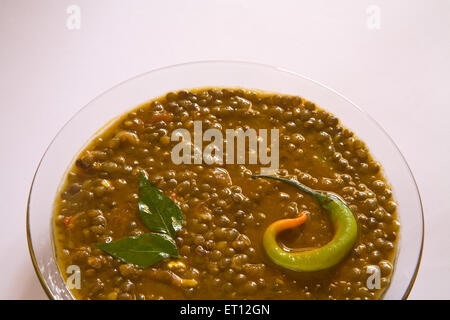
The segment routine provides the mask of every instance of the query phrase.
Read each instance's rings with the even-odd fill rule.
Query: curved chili
[[[263,237],[263,245],[266,252],[270,259],[276,264],[287,269],[303,272],[324,270],[338,264],[349,252],[355,244],[357,237],[357,224],[353,214],[343,200],[335,194],[328,192],[314,190],[302,184],[297,181],[268,175],[253,175],[252,178],[264,178],[276,180],[289,184],[313,196],[322,208],[327,211],[335,232],[333,239],[325,245],[315,249],[303,251],[296,249],[284,248],[280,246],[276,239],[278,233],[285,229],[292,228],[301,224],[306,221],[306,214],[300,214],[297,218],[279,220],[271,224],[266,230]]]

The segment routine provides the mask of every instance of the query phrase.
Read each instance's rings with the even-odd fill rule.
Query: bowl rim
[[[418,185],[410,167],[400,149],[391,137],[386,131],[370,114],[355,103],[337,91],[319,82],[301,74],[282,67],[277,67],[269,64],[239,60],[214,60],[199,60],[174,64],[152,69],[134,76],[118,83],[97,95],[71,116],[57,132],[46,148],[38,164],[34,173],[27,200],[26,213],[26,230],[28,249],[35,272],[44,291],[49,299],[56,300],[56,297],[52,294],[39,269],[38,263],[36,259],[31,238],[30,221],[30,202],[35,180],[40,167],[48,151],[51,147],[56,139],[71,121],[94,101],[123,84],[152,73],[190,65],[215,64],[221,64],[250,65],[274,70],[282,73],[286,73],[312,82],[332,92],[348,102],[355,108],[361,112],[379,128],[390,141],[397,151],[405,164],[414,183],[417,193],[420,206],[422,230],[422,235],[420,245],[420,250],[413,275],[401,299],[406,301],[416,281],[423,253],[425,233],[425,223],[423,205]]]

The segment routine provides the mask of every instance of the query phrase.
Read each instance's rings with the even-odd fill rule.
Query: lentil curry
[[[301,97],[265,93],[240,89],[207,88],[173,92],[142,105],[117,120],[83,150],[69,171],[56,201],[54,219],[57,259],[61,272],[71,265],[79,265],[81,273],[81,288],[72,290],[73,297],[80,299],[371,299],[378,299],[387,287],[392,273],[399,227],[392,192],[381,171],[380,164],[373,159],[364,143],[342,125],[336,117]],[[272,179],[255,179],[254,174],[260,174],[256,164],[174,164],[171,160],[171,149],[178,143],[169,137],[175,129],[184,128],[192,133],[194,121],[202,121],[204,129],[213,128],[220,130],[258,128],[279,129],[279,169],[276,176],[297,181],[308,187],[337,195],[353,215],[357,228],[357,235],[345,255],[338,263],[323,270],[300,272],[277,265],[264,250],[263,237],[265,230],[276,221],[303,219],[296,227],[280,232],[276,240],[283,248],[320,248],[331,242],[336,231],[326,210],[310,195],[288,184]],[[174,202],[183,216],[182,228],[172,235],[178,254],[167,256],[148,267],[143,268],[109,254],[96,244],[107,244],[128,237],[139,237],[150,233],[140,214],[140,175]],[[373,288],[367,284],[374,266],[380,273],[380,288]]]

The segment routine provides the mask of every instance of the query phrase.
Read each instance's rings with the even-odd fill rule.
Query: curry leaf
[[[141,219],[150,231],[164,233],[174,238],[176,234],[182,227],[184,219],[183,215],[179,207],[172,199],[167,196],[160,190],[151,184],[141,171],[140,177],[139,190],[139,200],[138,205]]]
[[[146,268],[165,258],[174,257],[179,257],[178,250],[174,238],[177,232],[182,228],[184,217],[178,205],[161,191],[150,183],[142,171],[141,171],[139,186],[139,197],[138,206],[141,218],[148,229],[153,232],[133,237],[128,237],[112,242],[92,245],[127,263],[134,264],[142,268]]]
[[[169,236],[165,234],[155,233],[147,233],[137,236],[123,238],[119,240],[107,243],[100,243],[94,244],[94,246],[127,263],[136,265],[142,268],[146,268],[165,258],[174,257],[178,257],[179,255],[175,241]]]

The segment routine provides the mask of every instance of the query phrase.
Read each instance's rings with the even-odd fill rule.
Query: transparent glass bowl
[[[282,69],[253,63],[218,61],[210,61],[182,64],[154,70],[126,81],[101,94],[78,112],[58,133],[46,151],[35,174],[29,196],[27,215],[27,234],[30,254],[37,274],[46,293],[51,299],[74,299],[66,287],[55,260],[52,217],[54,200],[67,171],[80,151],[97,135],[105,128],[105,124],[143,103],[170,91],[200,87],[240,87],[302,96],[337,116],[347,128],[351,129],[359,138],[365,141],[371,153],[382,165],[386,176],[393,189],[395,199],[398,203],[398,211],[401,227],[394,271],[389,288],[383,294],[383,299],[406,299],[415,280],[421,257],[423,242],[423,216],[420,196],[412,174],[400,151],[380,126],[366,113],[340,94],[310,79]]]

